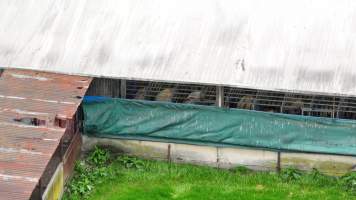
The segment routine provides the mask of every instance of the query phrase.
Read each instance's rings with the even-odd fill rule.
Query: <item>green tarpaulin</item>
[[[231,145],[273,149],[277,150],[300,151],[352,155],[356,155],[356,122],[349,120],[343,120],[271,113],[244,110],[234,109],[228,109],[206,106],[167,103],[120,99],[103,99],[99,101],[86,101],[83,103],[84,117],[84,133],[90,135],[94,135],[98,137],[105,137],[153,140],[160,140],[174,142],[213,145]]]

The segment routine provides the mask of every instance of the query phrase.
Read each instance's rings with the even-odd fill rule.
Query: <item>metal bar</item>
[[[337,118],[341,117],[340,116],[340,110],[341,106],[344,102],[345,99],[343,98],[342,97],[339,101],[337,109],[336,119]]]
[[[256,102],[260,101],[259,100],[260,90],[257,90],[255,97],[252,103],[252,110],[256,110]]]
[[[309,105],[310,106],[309,115],[310,116],[312,111],[315,109],[313,108],[315,103],[315,95],[313,95],[311,101]]]
[[[279,174],[281,171],[281,152],[278,151],[277,156],[277,164],[276,169]]]
[[[224,105],[224,87],[222,86],[217,86],[216,89],[216,105],[219,107],[223,107]]]
[[[167,160],[170,164],[172,160],[171,157],[171,144],[168,144],[168,149],[167,156]]]
[[[332,112],[332,116],[330,117],[335,118],[335,97],[333,97],[333,101]]]
[[[121,80],[120,83],[120,97],[122,98],[126,98],[126,80]]]
[[[220,158],[219,147],[216,147],[216,157],[217,157],[216,161],[216,165],[219,170],[220,168]]]
[[[171,144],[168,144],[168,148],[167,157],[168,163],[169,165],[168,166],[169,174],[171,174],[171,167],[172,163],[171,150]]]
[[[284,97],[282,101],[282,103],[280,109],[280,113],[283,113],[284,109],[283,111],[285,105],[286,97],[287,94],[285,92]]]

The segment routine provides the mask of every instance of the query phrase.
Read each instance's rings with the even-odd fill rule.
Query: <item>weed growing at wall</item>
[[[137,158],[126,156],[121,156],[123,157],[118,157],[117,161],[124,166],[129,169],[131,168],[138,169],[143,169],[144,167],[144,162],[141,160]]]
[[[295,168],[287,168],[283,170],[282,170],[280,174],[280,178],[281,176],[282,180],[287,181],[295,181],[301,179],[301,178],[303,174],[301,171]]]
[[[342,185],[349,191],[356,195],[356,172],[352,172],[352,173],[347,174],[341,178]]]
[[[66,189],[66,192],[63,199],[88,199],[89,195],[96,185],[101,183],[106,180],[114,178],[117,174],[115,169],[110,164],[110,153],[108,150],[97,147],[93,150],[86,159],[82,160],[76,162],[74,171],[75,171],[74,175],[71,180]]]
[[[110,157],[110,153],[107,149],[103,149],[96,146],[93,152],[89,155],[87,160],[91,163],[90,164],[98,166],[102,166],[106,164],[107,164],[108,160],[109,162]]]

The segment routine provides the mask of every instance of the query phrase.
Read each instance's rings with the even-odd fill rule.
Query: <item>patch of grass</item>
[[[254,172],[242,167],[238,167],[232,170],[224,170],[207,167],[195,166],[187,164],[171,164],[159,161],[150,161],[124,156],[114,159],[110,159],[111,161],[105,168],[97,167],[93,170],[93,165],[89,162],[84,161],[84,166],[76,168],[76,174],[68,186],[76,185],[80,181],[82,176],[90,176],[92,188],[89,192],[84,194],[68,189],[65,195],[65,199],[117,200],[190,200],[236,200],[240,199],[257,200],[273,200],[277,199],[286,200],[290,199],[333,200],[351,200],[356,198],[351,191],[354,183],[353,175],[349,175],[342,179],[325,176],[316,170],[306,174],[294,169],[290,169],[286,170],[279,175],[275,173]],[[88,167],[91,174],[97,175],[87,175]],[[107,175],[100,175],[102,173]]]
[[[350,192],[356,195],[356,172],[352,172],[352,173],[347,174],[341,178],[342,185]]]
[[[250,169],[244,166],[240,166],[236,167],[229,170],[235,173],[243,174],[244,175],[249,174],[254,172]]]
[[[287,168],[281,171],[280,176],[283,179],[281,180],[288,181],[295,181],[302,178],[303,172],[295,168],[290,168],[292,167],[288,168]]]

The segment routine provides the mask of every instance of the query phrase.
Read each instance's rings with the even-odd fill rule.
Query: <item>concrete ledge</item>
[[[281,168],[294,167],[303,170],[311,170],[314,168],[326,174],[338,176],[346,173],[355,170],[356,164],[356,157],[352,156],[327,155],[323,154],[289,153],[281,153]]]
[[[266,170],[270,171],[272,170],[276,170],[277,167],[278,155],[276,152],[262,150],[258,150],[238,148],[218,148],[219,163],[219,167],[226,168],[232,168],[238,166],[245,166],[251,169],[256,170],[261,170],[265,171]]]
[[[87,151],[93,149],[97,145],[102,146],[106,146],[111,148],[115,151],[129,155],[136,156],[149,159],[166,160],[168,155],[168,144],[166,143],[154,142],[146,141],[128,140],[114,139],[102,138],[98,138],[83,136],[83,151]]]
[[[218,166],[217,159],[217,147],[207,146],[188,145],[184,144],[171,144],[171,153],[172,161],[177,162],[188,163],[202,165],[206,165],[216,167]]]
[[[166,160],[170,157],[173,162],[182,163],[188,163],[200,165],[205,165],[214,167],[229,168],[233,168],[239,166],[244,166],[256,170],[275,170],[277,166],[277,153],[263,150],[257,150],[242,148],[224,148],[209,146],[203,146],[183,144],[157,142],[130,140],[99,138],[83,136],[83,150],[87,151],[91,149],[96,145],[109,147],[118,152],[150,159]]]
[[[99,138],[83,136],[83,151],[87,151],[91,149],[96,145],[110,147],[115,151],[129,155],[136,156],[149,159],[164,160],[170,159],[174,162],[195,164],[223,168],[233,168],[239,166],[244,166],[254,170],[271,171],[275,171],[278,166],[278,153],[276,152],[257,149],[237,147],[235,148],[228,148],[208,146],[204,146],[158,142],[119,139]],[[280,164],[281,168],[295,167],[302,170],[311,170],[315,168],[326,174],[339,176],[351,171],[356,170],[356,157],[352,156],[345,156],[318,154],[296,153],[288,153],[280,152]]]

